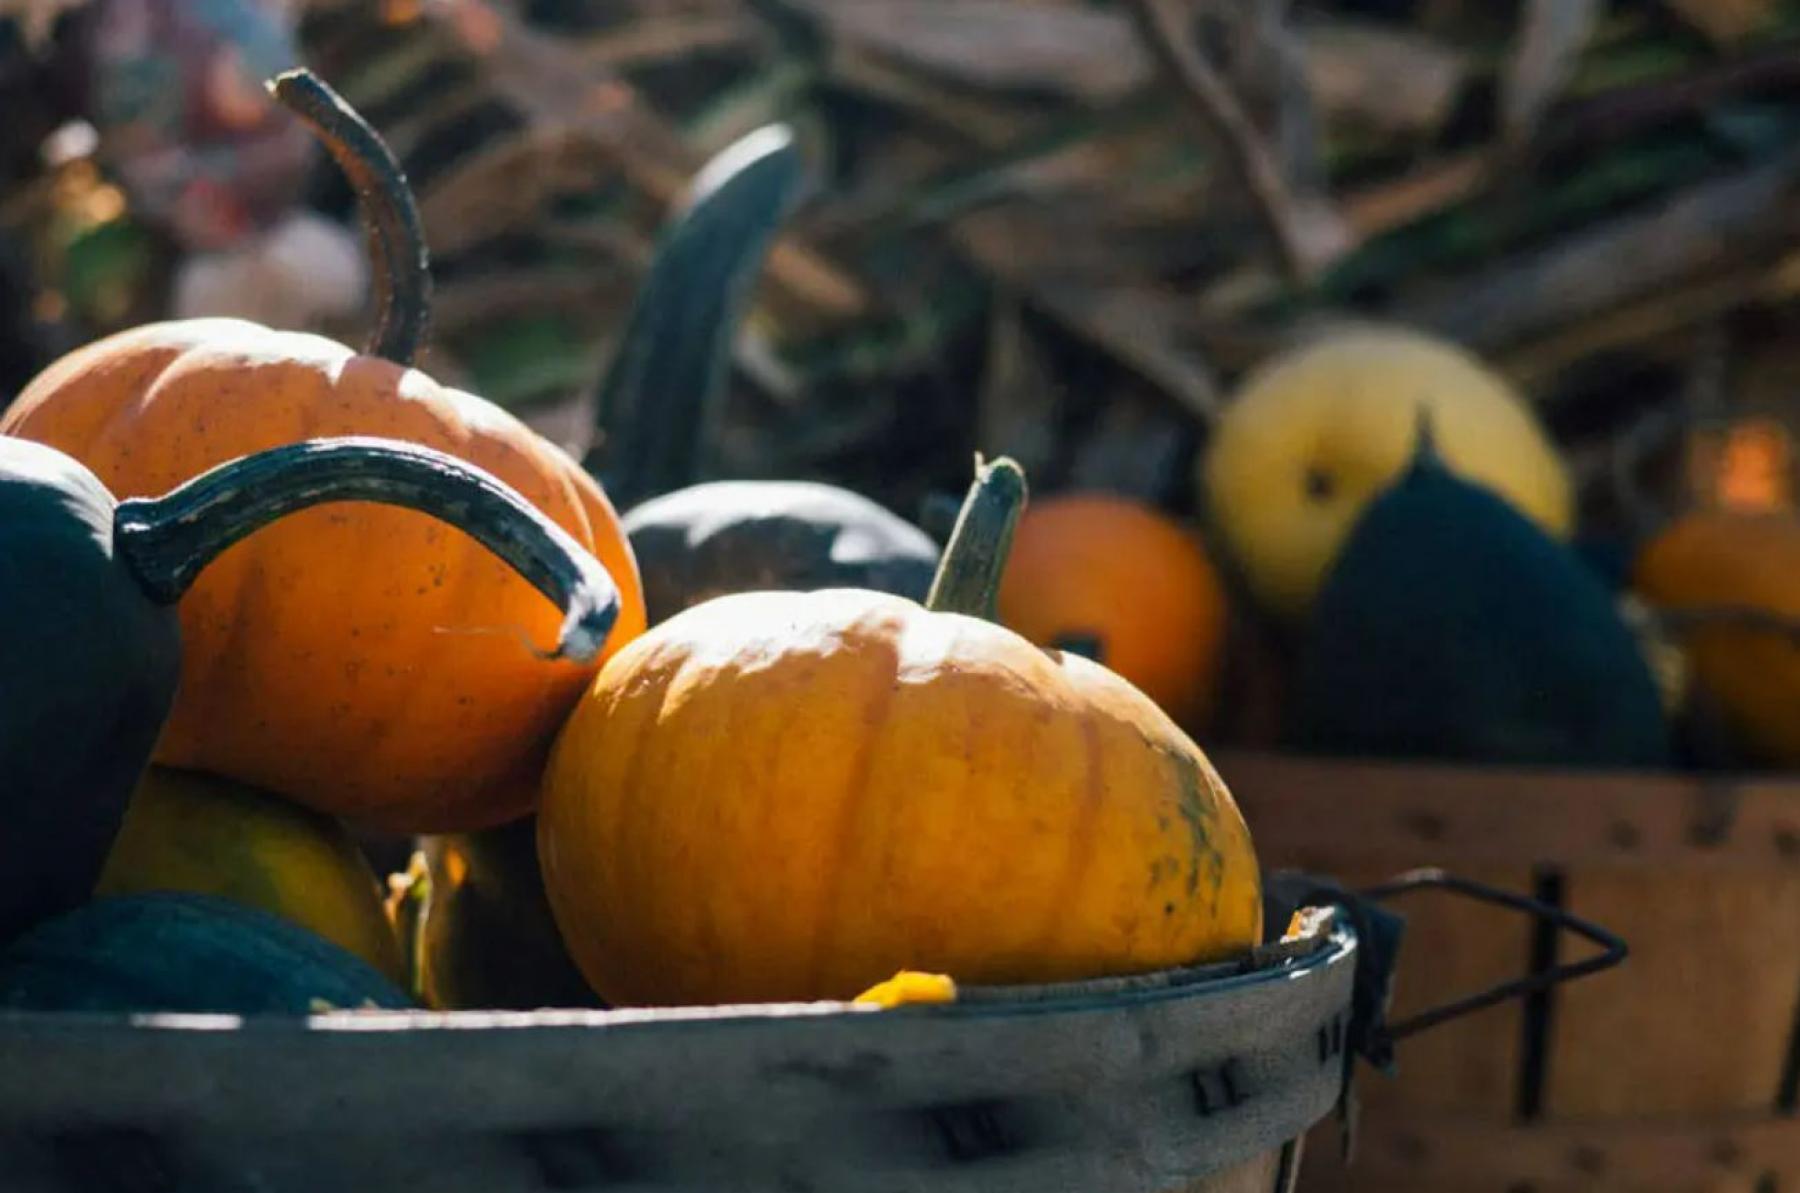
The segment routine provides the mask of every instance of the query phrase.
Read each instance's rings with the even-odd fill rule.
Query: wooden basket
[[[0,1187],[10,1193],[360,1193],[384,1189],[461,1193],[521,1193],[549,1189],[858,1193],[1290,1193],[1298,1168],[1301,1136],[1340,1101],[1359,949],[1353,928],[1334,912],[1297,940],[1264,946],[1251,961],[1124,979],[1024,989],[965,989],[955,1005],[880,1011],[840,1004],[600,1012],[470,1013],[346,1012],[304,1019],[26,1014],[0,1016]]]
[[[1425,864],[1554,901],[1617,932],[1632,948],[1624,966],[1525,1002],[1503,1004],[1407,1042],[1394,1080],[1368,1074],[1357,1086],[1363,1105],[1354,1165],[1339,1167],[1336,1138],[1315,1140],[1303,1189],[1513,1193],[1585,1190],[1642,1193],[1759,1193],[1800,1188],[1800,1122],[1794,1118],[1800,970],[1800,780],[1388,764],[1222,753],[1217,762],[1244,810],[1264,863],[1338,875],[1348,886]],[[1553,945],[1527,918],[1469,904],[1422,900],[1411,906],[1398,966],[1395,1016],[1544,968]]]

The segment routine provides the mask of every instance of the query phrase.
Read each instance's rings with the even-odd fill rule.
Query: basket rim
[[[883,1008],[837,1000],[630,1008],[545,1008],[531,1011],[395,1009],[331,1009],[307,1015],[169,1012],[26,1011],[0,1009],[0,1039],[13,1032],[110,1031],[188,1033],[307,1031],[373,1035],[419,1030],[523,1032],[573,1028],[618,1032],[701,1025],[749,1028],[798,1019],[867,1023],[896,1023],[923,1018],[956,1021],[1001,1016],[1014,1017],[1109,1012],[1215,995],[1271,983],[1300,983],[1355,956],[1358,941],[1348,919],[1332,908],[1297,939],[1260,946],[1240,960],[1168,968],[1140,974],[1036,985],[959,987],[956,1002]]]

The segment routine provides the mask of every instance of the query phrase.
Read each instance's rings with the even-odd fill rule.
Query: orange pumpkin
[[[1711,508],[1682,515],[1645,545],[1634,564],[1633,584],[1638,593],[1660,611],[1687,651],[1694,681],[1715,699],[1723,716],[1747,748],[1761,760],[1788,766],[1800,765],[1800,518],[1792,513],[1749,513]]]
[[[998,597],[1000,621],[1033,642],[1088,655],[1134,684],[1180,723],[1193,727],[1210,714],[1226,631],[1226,600],[1221,580],[1197,538],[1145,503],[1114,495],[1080,493],[1036,503],[1022,516]]]
[[[528,585],[470,539],[419,513],[356,503],[306,511],[229,550],[179,604],[185,649],[183,684],[156,756],[163,765],[221,774],[390,831],[460,830],[496,824],[530,810],[552,735],[598,666],[540,659],[532,647],[554,641],[560,615]],[[59,447],[84,462],[121,496],[160,494],[221,461],[318,436],[375,435],[431,446],[479,466],[510,484],[604,563],[620,588],[621,610],[607,650],[615,650],[644,628],[644,610],[636,566],[606,495],[569,457],[497,407],[406,367],[423,331],[428,276],[415,208],[391,156],[367,124],[304,72],[282,76],[276,93],[316,127],[363,196],[373,244],[384,250],[381,321],[368,356],[326,339],[233,320],[205,319],[147,325],[79,349],[40,374],[0,420],[0,431]]]
[[[1045,650],[975,615],[989,612],[1024,485],[1017,468],[1004,460],[982,471],[927,604],[861,589],[727,595],[678,614],[626,647],[603,670],[561,734],[547,772],[538,841],[552,911],[578,965],[605,1001],[630,1005],[852,997],[904,969],[976,984],[1071,980],[1237,956],[1261,938],[1260,879],[1248,832],[1232,798],[1202,752],[1154,703],[1109,670],[1075,654]]]

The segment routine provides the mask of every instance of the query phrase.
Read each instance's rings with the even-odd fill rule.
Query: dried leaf
[[[1410,31],[1367,22],[1325,21],[1310,23],[1300,30],[1308,78],[1318,107],[1330,114],[1346,116],[1385,132],[1434,133],[1447,118],[1469,75],[1467,56],[1434,39]]]
[[[1667,4],[1681,18],[1715,43],[1728,44],[1742,40],[1765,29],[1778,14],[1779,6],[1772,0],[1667,0]]]
[[[793,6],[812,13],[832,36],[966,85],[999,90],[1015,89],[1046,90],[1096,104],[1117,99],[1147,80],[1150,68],[1129,22],[1113,13],[1094,9],[1017,3],[1013,0],[794,0]]]
[[[1121,100],[1143,86],[1151,76],[1151,63],[1128,18],[1114,10],[1015,0],[792,0],[792,5],[810,12],[838,41],[967,87],[1047,93],[1098,106]],[[1367,22],[1316,19],[1292,30],[1308,89],[1321,110],[1355,119],[1382,129],[1430,131],[1442,123],[1468,75],[1468,57],[1441,42],[1411,31]]]
[[[1529,0],[1522,29],[1505,69],[1501,92],[1501,125],[1508,140],[1518,144],[1526,140],[1572,76],[1578,56],[1591,37],[1602,8],[1599,0]]]
[[[1056,455],[1062,390],[1036,336],[1029,327],[1019,301],[1004,294],[996,300],[991,316],[987,351],[980,394],[976,442],[983,451],[1012,457],[1032,476],[1047,472]]]
[[[1190,430],[1168,406],[1144,401],[1128,393],[1119,393],[1104,406],[1099,421],[1084,433],[1070,470],[1070,487],[1121,493],[1157,504],[1181,484],[1191,448]]]
[[[1277,162],[1304,205],[1316,207],[1326,204],[1327,178],[1322,131],[1303,44],[1288,23],[1288,2],[1242,1],[1235,4],[1211,6],[1230,18],[1233,48],[1229,58],[1230,80],[1235,93],[1243,97],[1254,122],[1267,132]]]
[[[1175,217],[1137,219],[1108,193],[1071,199],[1028,195],[1017,201],[999,203],[957,219],[952,226],[960,243],[979,246],[976,255],[985,260],[1006,260],[1010,276],[1044,281],[1121,282],[1197,267],[1216,257],[1221,250],[1207,228],[1193,218],[1191,195],[1189,210]]]
[[[985,148],[998,149],[1018,139],[1036,113],[1027,114],[1022,121],[1019,113],[946,89],[938,79],[910,65],[851,42],[841,41],[835,44],[826,67],[833,79],[846,88],[881,101],[939,129],[951,130]]]
[[[10,19],[19,22],[27,44],[34,50],[41,48],[50,38],[57,20],[64,13],[84,6],[88,0],[0,0],[0,20]]]
[[[1204,424],[1216,419],[1222,404],[1218,383],[1208,362],[1182,340],[1180,333],[1187,321],[1185,306],[1172,296],[1147,287],[1093,287],[1059,284],[1032,288],[1030,301],[1079,337],[1106,351]]]
[[[1493,348],[1553,329],[1568,329],[1647,295],[1673,299],[1696,273],[1721,274],[1733,258],[1765,270],[1792,236],[1788,214],[1800,188],[1800,154],[1791,154],[1743,171],[1692,185],[1652,210],[1602,222],[1537,251],[1508,257],[1479,276],[1444,285],[1422,287],[1397,315],[1481,348]],[[1744,297],[1742,284],[1725,285],[1727,296]]]
[[[1262,18],[1260,43],[1270,52],[1280,90],[1276,152],[1272,150],[1266,130],[1256,123],[1233,84],[1225,78],[1193,35],[1189,11],[1180,0],[1129,0],[1134,19],[1163,76],[1184,98],[1203,135],[1219,146],[1275,242],[1290,277],[1301,285],[1312,281],[1351,246],[1348,230],[1308,168],[1318,155],[1306,151],[1312,130],[1307,125],[1290,123],[1289,117],[1310,119],[1310,105],[1282,62],[1287,55],[1278,33]]]
[[[704,159],[675,126],[645,100],[637,89],[555,37],[531,27],[510,10],[474,0],[442,0],[427,12],[451,23],[481,56],[485,80],[508,102],[533,121],[532,136],[547,139],[566,138],[573,144],[601,149],[633,185],[666,205],[678,200]],[[874,302],[856,278],[812,249],[785,235],[770,254],[767,273],[786,301],[831,323],[867,314]],[[459,16],[478,14],[474,31],[459,25]]]

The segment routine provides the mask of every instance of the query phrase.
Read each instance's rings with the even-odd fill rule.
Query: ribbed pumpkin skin
[[[213,772],[288,795],[317,809],[392,831],[454,831],[499,823],[529,810],[548,743],[595,668],[535,658],[530,649],[552,646],[561,616],[535,590],[472,540],[420,513],[365,504],[336,504],[300,513],[228,550],[179,603],[184,644],[182,689],[156,755],[162,765]],[[376,435],[424,444],[477,464],[511,485],[602,559],[620,590],[623,605],[607,649],[615,650],[645,627],[636,566],[607,496],[573,461],[496,406],[317,336],[280,332],[237,320],[209,319],[146,325],[72,352],[38,377],[0,420],[0,432],[55,445],[89,465],[119,497],[158,494],[231,457],[316,436]]]
[[[723,597],[680,614],[626,648],[606,666],[562,733],[553,755],[539,818],[540,852],[553,911],[576,962],[606,1001],[624,1006],[851,997],[902,968],[944,973],[969,984],[1069,980],[1237,955],[1260,936],[1260,878],[1247,830],[1229,794],[1197,747],[1143,694],[1087,659],[1040,650],[1006,629],[961,615],[931,613],[902,598],[843,588],[809,594],[753,593]]]
[[[1196,725],[1210,712],[1226,626],[1226,598],[1218,576],[1196,537],[1143,503],[1105,494],[1073,494],[1033,502],[1021,517],[999,595],[1000,621],[1032,641],[1050,647],[1068,635],[1091,635],[1099,645],[1099,661],[1132,683],[1183,725]]]
[[[1759,610],[1800,622],[1800,520],[1789,514],[1753,514],[1707,510],[1683,516],[1645,546],[1634,565],[1634,587],[1655,606],[1666,609],[1727,606]],[[1697,682],[1716,698],[1731,726],[1760,760],[1782,765],[1800,765],[1800,645],[1789,635],[1740,626],[1698,624],[1682,636]]]

